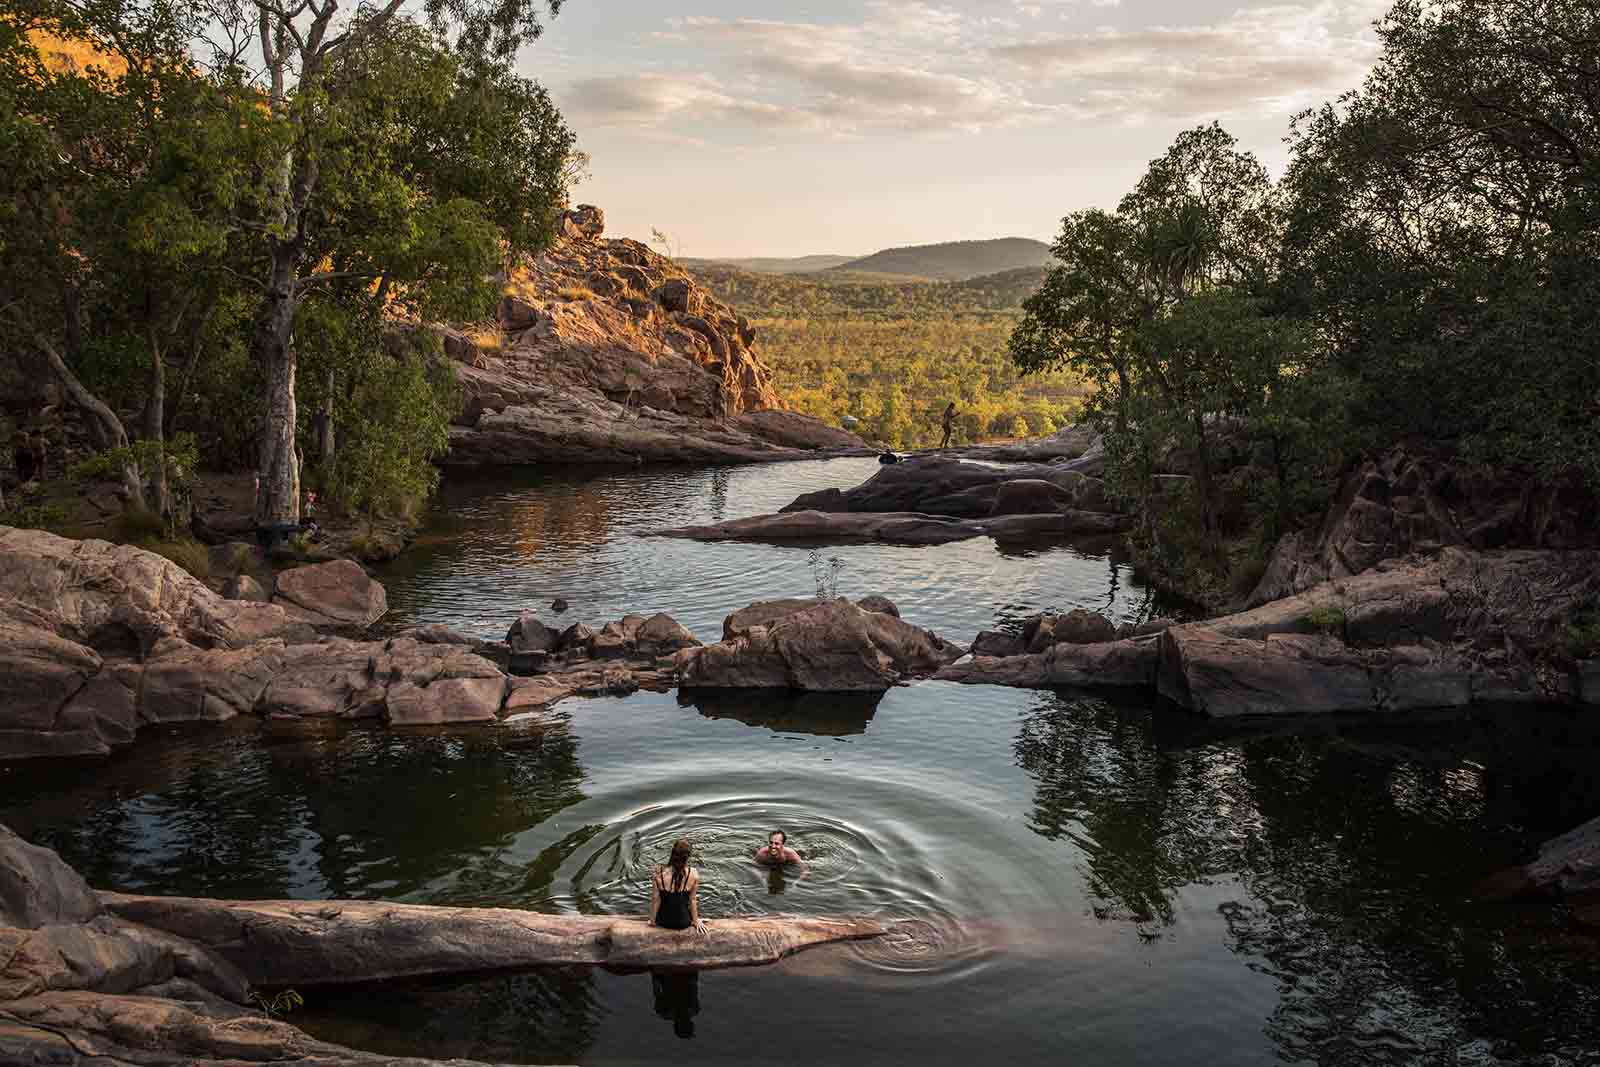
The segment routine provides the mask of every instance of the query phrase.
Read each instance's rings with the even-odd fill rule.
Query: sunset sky
[[[1211,0],[818,0],[792,4],[698,0],[669,4],[622,0],[569,0],[542,40],[523,55],[523,70],[550,87],[593,161],[591,179],[576,190],[576,199],[603,207],[611,235],[645,237],[658,226],[689,256],[862,254],[887,246],[1006,236],[1052,237],[1063,213],[1089,205],[1111,206],[1180,129],[1218,118],[1277,173],[1291,114],[1357,85],[1377,52],[1371,22],[1386,6],[1369,0],[1241,7]]]

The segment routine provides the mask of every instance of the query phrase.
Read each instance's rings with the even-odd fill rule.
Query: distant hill
[[[681,257],[678,262],[688,269],[693,270],[711,266],[729,266],[752,272],[772,274],[798,274],[824,271],[853,261],[859,257],[840,255],[818,254],[791,258],[763,257],[719,259]]]
[[[754,319],[800,316],[867,316],[876,317],[992,314],[1013,315],[1019,312],[1022,302],[1040,287],[1048,270],[1044,267],[1023,267],[956,281],[934,281],[923,278],[867,272],[832,270],[814,273],[781,275],[745,270],[720,262],[692,267],[691,272],[720,298]]]
[[[966,241],[888,249],[829,268],[829,271],[884,274],[919,277],[943,281],[959,281],[1021,268],[1045,267],[1050,258],[1050,247],[1043,242],[1024,238],[1003,238],[994,240]]]

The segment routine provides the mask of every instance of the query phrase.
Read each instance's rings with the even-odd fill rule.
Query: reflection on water
[[[651,975],[654,1010],[658,1017],[671,1021],[674,1035],[682,1039],[693,1039],[695,1032],[694,1017],[700,1013],[699,984],[699,971],[653,971]]]
[[[1582,1063],[1599,1041],[1595,946],[1562,930],[1547,912],[1474,907],[1462,889],[1483,872],[1525,857],[1531,843],[1600,809],[1600,737],[1578,717],[1527,710],[1422,720],[1402,731],[1366,720],[1319,720],[1313,729],[1236,733],[1177,728],[1139,705],[928,683],[818,710],[815,733],[799,724],[807,701],[779,701],[763,716],[750,698],[699,703],[656,694],[564,704],[566,720],[540,733],[399,734],[361,727],[285,737],[250,728],[157,733],[81,776],[79,764],[20,764],[0,775],[0,817],[60,850],[101,886],[239,897],[332,895],[619,914],[643,912],[650,872],[680,835],[693,841],[705,915],[870,913],[895,921],[890,937],[807,953],[774,968],[680,979],[557,968],[518,975],[314,992],[297,1021],[322,1037],[379,1051],[522,1062],[624,1063],[666,1057],[692,1022],[698,1060],[931,1062],[1022,1057],[1098,1062]],[[751,861],[771,829],[784,829],[806,858],[805,871],[775,872]],[[754,1019],[808,1019],[775,1051]]]

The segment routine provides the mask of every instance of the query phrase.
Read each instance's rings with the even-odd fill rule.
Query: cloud
[[[1241,9],[1206,25],[1148,25],[1020,38],[1022,19],[1050,14],[1082,20],[1120,0],[866,0],[862,15],[852,21],[831,22],[693,15],[671,18],[648,35],[668,62],[692,62],[705,73],[661,70],[593,76],[570,83],[565,102],[590,124],[661,128],[733,124],[769,130],[801,130],[845,138],[889,132],[940,133],[989,130],[1065,117],[1078,121],[1131,122],[1287,112],[1357,85],[1378,51],[1370,23],[1387,0],[1324,0]]]
[[[1070,108],[1081,115],[1203,116],[1250,110],[1287,110],[1358,85],[1379,51],[1369,23],[1382,9],[1367,0],[1359,3],[1325,3],[1241,9],[1217,24],[1194,26],[1161,26],[1065,35],[990,48],[988,53],[1025,77],[1056,84],[1070,95]]]
[[[807,125],[811,121],[802,111],[767,102],[740,98],[726,91],[716,80],[707,75],[642,73],[638,74],[593,77],[573,82],[567,93],[568,107],[597,125],[624,125],[647,126],[679,119],[714,121],[736,120],[759,126],[775,128]]]

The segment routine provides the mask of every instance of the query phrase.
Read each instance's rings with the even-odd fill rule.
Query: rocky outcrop
[[[295,1067],[445,1067],[429,1061],[372,1055],[319,1041],[251,1004],[256,987],[308,987],[394,978],[502,970],[554,963],[702,968],[766,963],[816,944],[882,936],[885,926],[865,918],[767,918],[708,920],[706,935],[659,929],[637,919],[591,916],[550,916],[514,910],[431,907],[368,901],[229,902],[96,893],[52,851],[27,844],[0,825],[0,1062],[11,1064],[170,1067],[228,1067],[265,1061]]]
[[[348,560],[299,568],[280,575],[280,593],[295,598],[269,604],[226,599],[163,558],[134,547],[64,539],[39,531],[0,529],[0,547],[8,564],[0,570],[0,759],[36,756],[103,755],[149,724],[226,720],[242,714],[282,717],[378,718],[395,725],[494,721],[502,709],[507,687],[503,672],[468,646],[402,637],[379,642],[321,638],[306,620],[357,629],[383,610],[384,590]]]
[[[792,601],[754,605],[728,618],[723,642],[678,653],[675,659],[676,680],[685,688],[781,688],[817,691],[882,691],[910,678],[925,677],[962,655],[963,650],[886,612],[870,612],[841,599],[815,602]]]
[[[803,511],[754,516],[711,525],[691,526],[654,531],[654,535],[707,541],[722,540],[765,542],[806,541],[820,543],[870,542],[909,545],[936,545],[986,536],[1002,542],[1065,536],[1109,536],[1128,528],[1125,519],[1117,515],[1071,510],[1041,514],[1013,514],[984,519],[963,520],[916,513],[858,513]]]
[[[1526,471],[1491,471],[1468,464],[1443,451],[1400,447],[1365,462],[1345,476],[1320,528],[1283,538],[1262,577],[1247,599],[1248,607],[1300,593],[1326,581],[1342,579],[1373,568],[1381,561],[1417,553],[1430,554],[1448,547],[1493,550],[1512,548],[1549,549],[1600,549],[1600,499],[1575,477],[1549,477]]]
[[[1505,900],[1520,896],[1535,895],[1558,899],[1576,921],[1587,927],[1600,928],[1600,816],[1566,833],[1545,841],[1539,847],[1537,857],[1529,863],[1490,875],[1473,887],[1473,896],[1485,900]]]
[[[563,461],[626,463],[659,461],[736,462],[797,458],[822,450],[866,452],[861,439],[808,417],[785,411],[754,348],[755,332],[746,319],[705,291],[681,268],[637,241],[603,239],[603,215],[593,206],[580,206],[563,217],[555,243],[546,251],[511,274],[495,322],[440,331],[462,387],[463,406],[451,429],[450,463],[488,464]]]
[[[1151,687],[1178,706],[1215,717],[1342,712],[1398,712],[1486,703],[1568,702],[1600,704],[1600,660],[1573,660],[1557,652],[1559,632],[1575,614],[1600,601],[1600,550],[1475,552],[1451,548],[1433,559],[1387,560],[1371,571],[1246,611],[1202,622],[1174,625],[1168,619],[1117,631],[1118,640],[1104,640],[1111,624],[1088,613],[1031,619],[1019,633],[982,632],[973,646],[974,656],[938,672],[942,680],[1030,687],[1071,686]]]
[[[1159,692],[1178,704],[1214,716],[1292,712],[1393,711],[1484,703],[1592,700],[1584,683],[1589,662],[1573,663],[1551,655],[1558,629],[1578,611],[1600,600],[1600,552],[1516,550],[1483,553],[1450,548],[1434,559],[1386,561],[1371,571],[1209,622],[1173,627],[1162,634]]]
[[[1040,464],[999,467],[929,456],[883,466],[870,480],[850,490],[828,489],[802,495],[783,509],[785,513],[811,511],[842,513],[912,513],[966,519],[981,519],[999,516],[1083,512],[1112,513],[1104,483],[1080,471]]]

